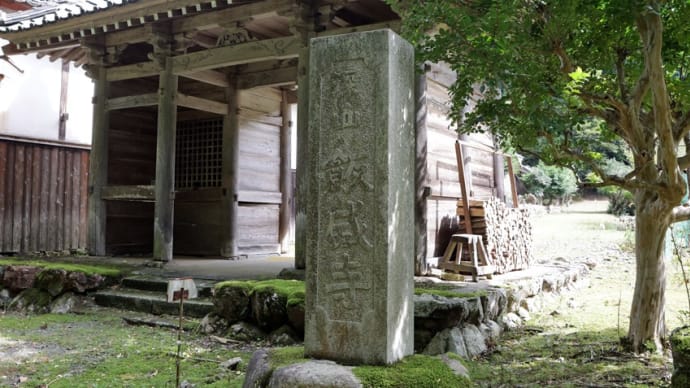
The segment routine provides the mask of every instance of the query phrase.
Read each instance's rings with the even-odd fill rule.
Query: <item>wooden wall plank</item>
[[[40,200],[42,195],[41,188],[41,173],[42,151],[45,147],[35,146],[33,150],[32,181],[31,204],[31,212],[32,216],[31,220],[30,233],[31,234],[29,250],[32,252],[38,251],[39,242],[40,216]]]
[[[26,147],[25,152],[25,162],[23,166],[24,170],[25,178],[23,183],[24,187],[23,205],[22,226],[23,231],[22,235],[21,252],[27,252],[30,248],[30,231],[31,209],[31,192],[33,176],[32,177],[33,168],[32,170],[33,160],[33,147]]]
[[[7,204],[6,197],[7,186],[6,182],[7,172],[7,143],[3,142],[0,142],[0,185],[3,185],[0,188],[0,252],[4,251],[4,233],[7,222],[6,218],[7,216],[6,208]]]
[[[14,185],[15,195],[13,203],[13,219],[12,242],[11,247],[13,252],[17,252],[21,251],[22,220],[22,213],[24,189],[24,174],[25,170],[24,166],[25,160],[25,147],[21,145],[16,146],[14,169]]]
[[[57,190],[58,184],[57,180],[59,168],[58,163],[58,148],[54,148],[50,150],[50,167],[49,190],[48,222],[48,237],[47,242],[48,248],[45,249],[50,251],[50,248],[57,246],[57,216],[58,218],[57,209]]]
[[[66,199],[67,202],[71,201],[71,215],[70,220],[71,224],[69,230],[69,244],[64,248],[69,249],[75,249],[79,248],[79,196],[80,170],[81,166],[78,154],[72,154],[71,187],[70,194]]]
[[[81,171],[79,192],[80,212],[80,235],[78,247],[83,250],[87,245],[88,227],[88,218],[87,214],[88,208],[88,183],[89,173],[88,169],[89,157],[89,152],[82,151],[80,154],[81,164]]]
[[[46,193],[49,193],[50,181],[50,154],[48,151],[44,151],[41,156],[41,193],[39,217],[40,219],[38,250],[45,250],[49,247],[48,242],[48,219],[49,197]]]
[[[13,216],[14,184],[14,161],[15,147],[13,145],[8,147],[7,152],[6,174],[4,184],[6,196],[5,197],[5,218],[3,222],[5,226],[3,239],[2,250],[4,252],[12,252],[12,238]]]
[[[56,244],[55,248],[60,251],[63,250],[66,244],[65,231],[70,227],[65,217],[65,205],[66,193],[70,192],[66,184],[66,179],[68,163],[68,157],[63,150],[58,150],[58,166],[59,164],[57,179],[57,187],[56,210],[57,214],[56,227]]]

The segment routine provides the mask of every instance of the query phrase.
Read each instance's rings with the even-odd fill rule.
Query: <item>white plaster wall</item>
[[[0,74],[4,74],[4,78],[0,83],[0,135],[9,135],[35,139],[58,141],[59,119],[59,107],[61,80],[61,61],[50,62],[47,57],[40,59],[32,54],[11,57],[14,63],[25,72],[22,74],[5,61],[0,60]],[[71,66],[69,74],[68,105],[69,120],[67,121],[65,141],[74,143],[91,144],[91,122],[92,116],[91,99],[93,92],[92,82],[85,74],[84,70]],[[0,45],[5,45],[6,41],[0,39]]]

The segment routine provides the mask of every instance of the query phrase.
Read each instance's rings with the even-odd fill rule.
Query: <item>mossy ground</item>
[[[100,310],[82,315],[55,315],[51,314],[31,316],[7,314],[0,318],[0,368],[0,386],[11,386],[22,379],[21,387],[49,386],[53,388],[62,387],[173,387],[175,379],[175,359],[177,331],[169,329],[127,325],[122,319],[123,312],[111,310]],[[244,378],[244,369],[251,355],[251,349],[236,349],[227,345],[207,342],[208,338],[186,331],[183,335],[183,353],[187,358],[181,362],[182,378],[197,386],[212,387],[240,387]],[[244,361],[239,371],[220,372],[219,363],[236,356],[242,357]],[[23,350],[20,354],[12,352],[14,348]]]
[[[57,261],[49,261],[28,259],[10,258],[0,258],[0,266],[14,265],[18,265],[39,267],[45,269],[62,269],[71,272],[81,272],[87,274],[87,275],[96,274],[109,277],[117,277],[122,276],[126,273],[126,269],[103,265],[95,265],[63,262]]]

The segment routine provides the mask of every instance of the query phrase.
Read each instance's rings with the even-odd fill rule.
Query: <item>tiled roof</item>
[[[26,2],[34,8],[26,10],[10,13],[6,13],[0,12],[0,33],[5,32],[16,32],[26,30],[62,20],[107,9],[114,6],[118,6],[127,3],[135,2],[138,0],[29,0]]]

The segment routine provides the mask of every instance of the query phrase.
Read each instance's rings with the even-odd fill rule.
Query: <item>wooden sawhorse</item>
[[[494,266],[489,264],[489,259],[481,235],[469,234],[453,234],[440,263],[437,268],[458,273],[463,272],[471,274],[474,282],[477,282],[477,276],[485,276],[491,280],[494,270]],[[463,261],[463,247],[467,247],[470,260]],[[454,252],[456,250],[455,261],[451,261]]]

